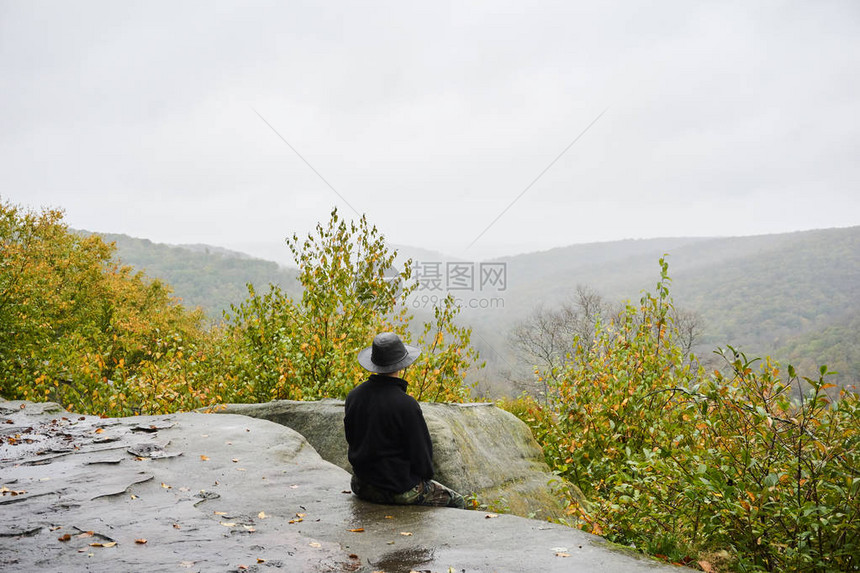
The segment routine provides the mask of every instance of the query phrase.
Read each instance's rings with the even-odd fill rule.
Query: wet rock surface
[[[237,415],[188,413],[164,416],[111,419],[74,415],[51,405],[0,401],[0,561],[8,571],[231,571],[384,572],[633,571],[675,570],[679,569],[609,549],[601,539],[570,528],[512,516],[442,508],[376,506],[356,499],[348,492],[349,473],[322,459],[300,434],[276,423]]]

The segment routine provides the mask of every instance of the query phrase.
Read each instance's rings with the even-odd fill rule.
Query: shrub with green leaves
[[[385,331],[397,332],[406,343],[412,339],[408,328],[411,318],[403,301],[416,286],[410,285],[411,261],[405,263],[401,271],[395,268],[396,251],[389,250],[381,233],[363,217],[357,222],[343,220],[334,209],[327,225],[318,224],[315,231],[303,240],[294,235],[287,241],[298,267],[304,294],[295,302],[278,287],[272,285],[264,295],[249,287],[249,298],[235,309],[227,330],[236,347],[232,375],[240,386],[236,396],[244,400],[265,401],[276,399],[312,400],[327,397],[342,398],[368,374],[357,364],[357,352],[370,344],[375,334]],[[434,322],[426,324],[418,343],[424,351],[419,362],[410,367],[410,391],[418,400],[463,401],[469,394],[463,383],[466,370],[478,359],[470,344],[470,329],[457,326],[454,321],[459,310],[450,298],[436,312]]]
[[[532,427],[554,471],[581,488],[590,499],[588,508],[571,498],[569,509],[572,523],[610,539],[677,562],[690,563],[699,559],[710,568],[709,555],[728,554],[733,568],[743,571],[842,571],[860,568],[860,405],[857,394],[845,394],[834,404],[827,395],[826,368],[815,378],[799,378],[790,366],[786,377],[768,361],[754,369],[755,361],[732,349],[722,353],[726,367],[708,374],[683,354],[673,322],[667,263],[661,259],[661,276],[655,295],[645,294],[638,307],[628,304],[615,319],[597,326],[594,341],[572,340],[571,358],[553,380],[550,404],[544,408],[526,398],[511,404],[511,409]]]

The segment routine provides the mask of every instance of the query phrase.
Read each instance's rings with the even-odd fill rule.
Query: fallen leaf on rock
[[[208,461],[209,459],[209,457],[205,455],[200,455],[201,462],[202,461]]]
[[[360,557],[356,554],[351,554],[347,557],[349,557],[349,559],[358,560],[359,558]]]
[[[163,482],[162,481],[161,486],[162,488],[167,489],[172,489],[172,486],[168,485]]]
[[[310,542],[308,545],[311,547],[316,548],[320,548],[321,546],[321,544],[317,542]]]
[[[411,536],[414,534],[411,532],[400,532],[400,535],[403,536]]]
[[[491,514],[486,514],[485,517],[486,519],[495,518],[499,517],[499,515],[490,513]]]
[[[137,544],[145,544],[147,543],[147,539],[141,538],[140,539],[136,539],[135,542]]]
[[[187,568],[191,568],[195,563],[194,561],[181,561],[180,564],[181,567]]]
[[[258,564],[265,563],[265,559],[259,558],[258,557],[256,561]]]
[[[299,485],[294,484],[290,486],[291,489],[295,489],[299,487]]]
[[[295,513],[296,517],[303,518],[307,515],[304,513]]]
[[[118,543],[114,541],[115,542],[105,542],[107,543],[95,542],[88,544],[93,547],[102,547],[106,548],[115,546]]]
[[[181,528],[180,524],[176,523],[174,523],[173,526],[174,529],[181,529]]]
[[[77,535],[76,537],[80,538],[84,538],[93,536],[95,532],[91,531],[86,531]]]
[[[394,519],[394,516],[390,515],[387,515],[383,517],[386,519]]]
[[[58,538],[59,541],[64,541],[62,542],[68,541],[71,539],[71,535],[67,533]]]
[[[213,511],[214,515],[225,515],[228,513],[221,511]]]
[[[244,565],[238,565],[237,569],[240,570],[248,570],[248,566]]]
[[[257,531],[256,530],[255,527],[247,525],[243,525],[243,526],[247,531],[252,533]]]
[[[104,429],[102,428],[97,428],[95,431],[96,434],[100,434],[104,432]]]
[[[555,554],[557,558],[558,557],[562,557],[563,558],[570,557],[570,554],[568,553],[563,552],[559,552]]]
[[[266,515],[264,511],[260,511],[262,512],[259,512],[257,517],[260,519],[265,519],[269,516]]]
[[[138,499],[138,496],[137,496],[133,494],[132,493],[130,497],[132,500],[137,499]]]
[[[356,533],[360,532],[364,532],[366,530],[363,528],[355,528],[351,529],[348,529],[348,531],[352,532],[356,532]]]
[[[232,460],[233,463],[238,463],[239,461],[239,459],[235,458],[233,459]]]
[[[232,527],[236,526],[236,523],[234,522],[218,522],[223,526],[228,527]]]

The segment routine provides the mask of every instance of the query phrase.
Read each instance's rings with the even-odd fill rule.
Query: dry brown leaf
[[[59,541],[64,541],[62,542],[68,541],[71,539],[71,535],[67,533],[58,538]]]
[[[304,513],[295,513],[296,517],[301,518],[303,518],[307,515]]]
[[[90,546],[95,547],[102,547],[106,548],[115,546],[118,543],[114,542],[108,542],[104,543],[98,542],[94,542],[89,544]]]
[[[411,536],[414,534],[411,532],[400,532],[400,535],[403,536]]]
[[[91,531],[87,531],[79,534],[75,537],[82,538],[84,538],[93,536],[95,532]]]
[[[486,514],[485,517],[486,519],[495,518],[499,517],[499,515],[490,513],[491,514]]]
[[[707,561],[703,560],[698,561],[699,565],[705,573],[714,573],[714,569],[712,565]]]
[[[181,526],[179,524],[175,523],[173,525],[174,530],[175,529],[181,529]]]
[[[257,517],[260,519],[265,519],[269,516],[266,515],[264,511],[260,511],[262,512],[259,512]]]
[[[236,523],[234,522],[218,522],[223,526],[228,527],[232,527],[236,526]]]
[[[387,515],[383,517],[386,519],[394,519],[394,516],[390,515]]]
[[[97,428],[95,431],[96,434],[100,434],[104,432],[104,429],[102,428]]]
[[[238,463],[239,461],[239,459],[237,458],[235,458],[233,459],[232,460],[233,463]]]
[[[135,539],[135,543],[138,544],[146,544],[148,539],[142,538],[138,539]]]
[[[321,546],[321,544],[317,542],[310,542],[308,545],[311,547],[316,548],[320,548]]]
[[[562,552],[557,552],[555,555],[558,557],[566,558],[572,556],[568,553]]]
[[[259,558],[257,558],[256,561],[258,564],[265,563],[265,559]]]
[[[200,455],[201,462],[202,461],[208,461],[210,458],[208,456],[204,455]]]
[[[214,515],[226,515],[226,512],[220,511],[213,511]]]
[[[366,530],[363,528],[354,528],[352,529],[348,529],[348,531],[353,532],[360,533],[358,532],[363,532]]]
[[[168,485],[163,482],[161,483],[161,487],[166,489],[170,489],[173,487],[169,485]]]

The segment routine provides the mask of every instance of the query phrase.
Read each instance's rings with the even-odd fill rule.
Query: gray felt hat
[[[405,368],[416,360],[421,352],[419,348],[404,344],[394,332],[383,332],[375,336],[372,346],[361,350],[358,354],[358,361],[361,366],[370,372],[384,374],[392,373]]]

